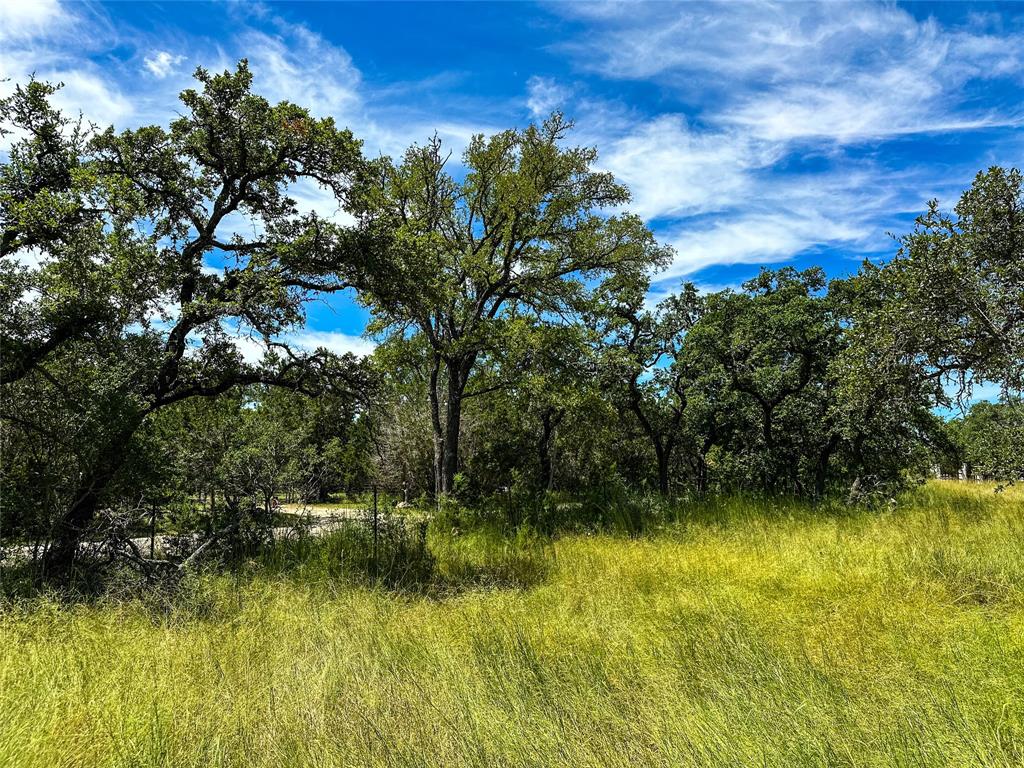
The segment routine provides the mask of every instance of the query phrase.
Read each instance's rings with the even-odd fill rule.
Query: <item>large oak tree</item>
[[[434,438],[436,493],[450,493],[458,465],[460,428],[464,400],[478,393],[468,386],[482,356],[504,344],[510,317],[528,315],[545,322],[565,322],[577,317],[597,293],[614,290],[616,286],[646,281],[647,271],[668,257],[638,217],[623,213],[607,215],[629,201],[628,191],[608,173],[595,170],[596,150],[565,145],[572,125],[557,114],[540,125],[473,138],[462,157],[464,172],[458,180],[447,169],[448,156],[437,139],[409,149],[400,163],[380,162],[377,184],[366,205],[389,240],[354,279],[373,315],[371,331],[390,337],[421,334],[426,343],[427,390]]]
[[[56,574],[68,571],[80,540],[132,452],[132,439],[149,414],[190,397],[217,395],[241,384],[264,383],[307,389],[318,383],[352,391],[362,384],[354,361],[336,358],[325,351],[299,353],[279,342],[280,334],[303,320],[305,302],[318,292],[341,290],[338,265],[359,259],[365,242],[358,227],[345,229],[313,213],[300,213],[288,190],[300,179],[326,187],[345,207],[364,167],[359,141],[328,119],[316,119],[304,108],[285,102],[274,105],[252,91],[252,78],[244,60],[234,72],[195,74],[200,87],[181,93],[182,114],[167,127],[150,126],[118,133],[112,127],[83,141],[45,102],[48,91],[33,85],[12,108],[24,137],[1,170],[3,297],[6,303],[4,421],[34,434],[60,436],[64,454],[77,456],[51,522],[48,568]],[[273,350],[259,361],[245,361],[234,339],[247,335],[261,340]],[[27,269],[14,263],[14,256],[31,248],[39,266]]]

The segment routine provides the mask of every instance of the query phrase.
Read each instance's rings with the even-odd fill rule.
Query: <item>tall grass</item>
[[[338,544],[323,544],[323,560],[277,557],[234,576],[207,576],[190,583],[191,594],[162,613],[132,602],[63,607],[45,598],[11,605],[0,614],[0,764],[14,766],[670,766],[879,766],[1018,765],[1024,763],[1024,495],[1017,489],[996,496],[990,489],[932,482],[887,511],[844,514],[783,502],[736,500],[686,508],[685,519],[639,536],[576,533],[547,544],[527,532],[516,542],[491,531],[430,531],[432,570],[463,589],[420,592],[365,585],[337,570]]]

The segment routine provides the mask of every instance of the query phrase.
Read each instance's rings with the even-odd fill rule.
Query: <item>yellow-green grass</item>
[[[1024,492],[935,482],[911,495],[897,509],[829,517],[803,507],[732,502],[689,522],[635,539],[605,535],[564,537],[547,550],[550,563],[539,583],[525,589],[477,588],[424,598],[266,569],[244,577],[209,577],[194,589],[214,604],[205,616],[184,609],[162,616],[139,604],[63,607],[40,599],[0,613],[0,766],[523,766],[767,765],[936,766],[1016,765],[1024,762]],[[443,560],[503,555],[436,542]]]

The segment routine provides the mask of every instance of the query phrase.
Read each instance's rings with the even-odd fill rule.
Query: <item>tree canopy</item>
[[[472,139],[463,156],[464,178],[457,182],[446,169],[449,157],[436,137],[422,146],[412,146],[398,165],[384,159],[376,165],[376,181],[367,193],[366,204],[386,242],[352,279],[373,315],[369,332],[396,338],[415,332],[424,338],[438,493],[450,492],[458,464],[458,448],[463,400],[476,394],[466,389],[481,357],[503,346],[518,316],[527,315],[543,322],[573,322],[598,295],[646,285],[648,270],[665,262],[669,252],[658,244],[638,217],[626,214],[601,215],[601,211],[628,202],[628,191],[608,173],[594,171],[595,149],[562,146],[572,126],[557,113],[540,125]]]
[[[281,342],[279,334],[303,321],[303,305],[315,292],[344,289],[338,264],[359,258],[359,233],[297,209],[287,187],[302,178],[326,186],[344,205],[364,166],[358,140],[328,119],[313,119],[307,110],[288,103],[273,105],[251,91],[252,76],[243,60],[236,71],[213,75],[201,69],[194,73],[200,87],[182,92],[183,114],[167,128],[151,126],[125,131],[88,132],[63,118],[46,103],[54,88],[33,83],[7,100],[4,115],[25,136],[16,142],[0,178],[4,254],[0,259],[4,288],[4,381],[18,386],[4,394],[5,416],[32,431],[64,433],[77,460],[77,479],[61,489],[52,520],[50,559],[54,569],[68,568],[76,545],[134,450],[132,440],[150,413],[190,398],[216,396],[242,384],[273,384],[312,392],[327,387],[353,395],[366,386],[357,364],[322,351],[297,352]],[[252,335],[270,348],[259,361],[245,360],[233,339]],[[15,259],[30,250],[37,264],[28,268]],[[206,262],[214,254],[224,266]]]

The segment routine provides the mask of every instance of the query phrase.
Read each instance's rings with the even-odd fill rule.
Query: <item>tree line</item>
[[[411,497],[478,501],[503,490],[571,494],[606,485],[669,495],[743,491],[821,498],[835,492],[858,498],[896,486],[940,461],[969,460],[991,477],[1014,481],[1024,471],[1021,394],[1024,374],[1024,196],[1020,171],[995,167],[978,174],[952,213],[933,202],[883,266],[866,262],[850,277],[828,280],[822,268],[765,270],[738,289],[704,293],[688,282],[652,306],[651,280],[674,256],[628,208],[629,190],[597,166],[597,150],[572,145],[572,124],[559,113],[536,125],[473,138],[457,164],[435,136],[397,158],[367,158],[353,133],[290,102],[272,104],[254,91],[245,61],[218,75],[199,69],[171,124],[118,131],[64,115],[51,104],[56,85],[31,80],[0,102],[0,130],[11,146],[0,168],[0,531],[6,544],[42,544],[41,570],[49,579],[68,576],[82,541],[134,526],[149,509],[171,530],[272,515],[272,500],[286,493],[310,501],[379,483]],[[300,349],[286,342],[314,301],[336,292],[354,296],[370,313],[368,332],[380,345],[366,358]],[[1000,385],[1001,401],[951,425],[935,412],[965,398],[977,380]],[[333,196],[344,218],[301,211],[292,197],[298,184],[316,184]],[[257,340],[266,353],[256,362],[239,353],[238,339]]]

